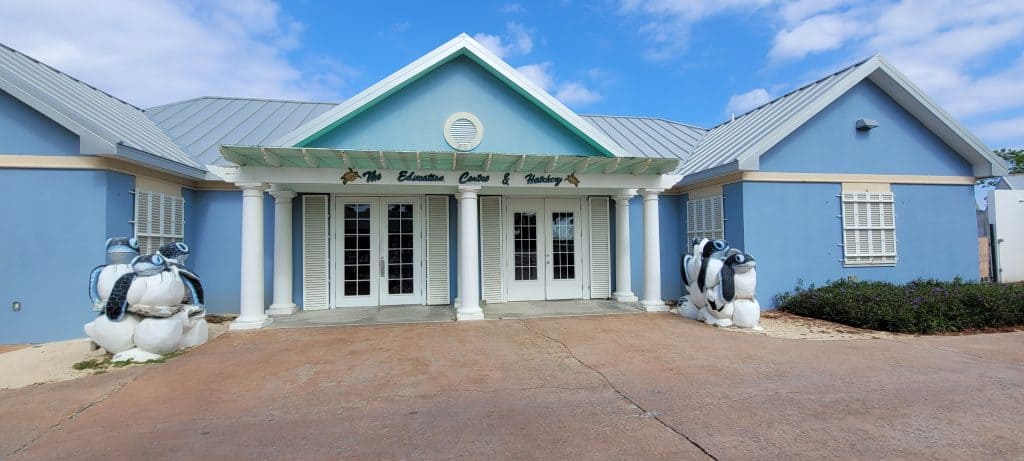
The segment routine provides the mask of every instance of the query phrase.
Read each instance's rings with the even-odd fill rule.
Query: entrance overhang
[[[666,189],[675,185],[681,177],[670,173],[678,167],[679,159],[635,157],[598,157],[566,155],[408,151],[376,151],[317,148],[240,146],[221,146],[222,155],[236,166],[207,166],[211,173],[224,181],[235,183],[248,182],[283,184],[366,186],[479,186],[486,189],[514,188],[609,189],[656,188]]]

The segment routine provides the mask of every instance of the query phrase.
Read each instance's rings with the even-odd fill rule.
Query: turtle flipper
[[[127,297],[129,289],[136,276],[134,272],[122,275],[115,283],[110,295],[106,303],[104,311],[107,318],[113,321],[121,321],[126,314],[128,306]]]
[[[690,262],[694,256],[690,255],[685,255],[681,263],[681,272],[684,288],[690,285],[688,270],[690,265]]]
[[[98,304],[101,300],[98,290],[98,281],[102,271],[107,265],[99,265],[92,270],[90,275],[89,284],[89,295],[91,300],[94,305]]]
[[[732,302],[735,297],[735,270],[731,265],[727,265],[723,266],[721,280],[721,290],[723,299],[727,302]]]
[[[190,302],[195,305],[202,307],[205,306],[205,298],[203,288],[201,284],[199,276],[192,272],[182,267],[178,267],[178,272],[183,283],[189,291]]]

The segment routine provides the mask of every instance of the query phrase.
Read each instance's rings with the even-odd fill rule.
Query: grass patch
[[[904,333],[925,334],[997,330],[1024,325],[1024,285],[1019,285],[967,282],[957,279],[950,282],[931,280],[917,280],[904,285],[882,282],[838,280],[819,287],[802,288],[799,284],[794,291],[777,296],[775,300],[780,310],[803,316],[826,320],[860,328]]]
[[[185,350],[180,350],[157,359],[149,360],[145,362],[133,362],[129,360],[119,361],[113,361],[111,355],[100,359],[89,359],[73,364],[72,368],[76,370],[95,370],[97,374],[106,372],[111,368],[123,368],[130,365],[160,364],[183,354]]]

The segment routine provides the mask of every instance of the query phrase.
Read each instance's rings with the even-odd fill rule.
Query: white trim
[[[463,152],[471,151],[480,145],[484,134],[484,127],[481,121],[474,114],[467,112],[457,112],[448,117],[443,126],[443,134],[445,139],[449,146],[458,151]],[[459,120],[467,120],[472,124],[475,130],[475,136],[469,143],[461,143],[453,137],[452,128],[454,123]],[[488,154],[488,164],[490,161],[490,154]],[[419,162],[419,152],[417,152],[417,158]]]
[[[598,147],[615,156],[627,156],[620,147],[603,133],[521,74],[467,34],[462,33],[334,108],[271,143],[278,146],[296,146],[315,136],[336,126],[358,113],[365,107],[395,92],[424,74],[460,55],[467,55],[488,67],[515,89],[535,100],[543,109],[562,121]]]
[[[329,309],[333,295],[331,282],[333,278],[330,224],[330,207],[331,203],[330,196],[325,194],[303,195],[301,212],[302,220],[302,263],[303,311]],[[324,224],[323,235],[325,242],[325,267],[321,267],[327,280],[325,289],[327,293],[320,293],[320,299],[311,299],[312,291],[307,283],[310,279],[311,266],[307,257],[309,253],[309,239],[310,231],[307,219],[307,204],[314,200],[323,200],[323,220]]]

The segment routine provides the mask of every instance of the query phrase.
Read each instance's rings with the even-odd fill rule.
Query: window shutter
[[[712,226],[711,224],[710,228],[714,239],[724,239],[724,226],[723,195],[718,195],[716,196],[710,197],[712,210],[711,215]]]
[[[501,200],[500,196],[487,196],[479,198],[479,215],[480,231],[482,299],[489,303],[497,303],[504,302],[504,294],[502,278],[502,264],[501,253],[502,239]]]
[[[855,193],[843,193],[841,202],[843,235],[844,261],[845,265],[891,265],[897,262],[894,210],[894,195],[889,192],[857,192]]]
[[[303,225],[302,229],[303,245],[303,310],[320,310],[329,308],[328,259],[328,197],[324,195],[304,195],[302,200],[303,208]]]
[[[687,228],[687,242],[697,239],[705,238],[712,239],[724,239],[724,195],[719,195],[705,197],[688,200],[686,204]]]
[[[611,296],[610,265],[609,199],[605,197],[590,197],[590,222],[591,228],[590,232],[591,242],[590,256],[591,274],[590,280],[591,286],[591,298],[603,299]]]
[[[447,196],[426,196],[426,290],[427,288],[426,299],[428,305],[445,305],[450,303],[449,237],[449,200]]]

